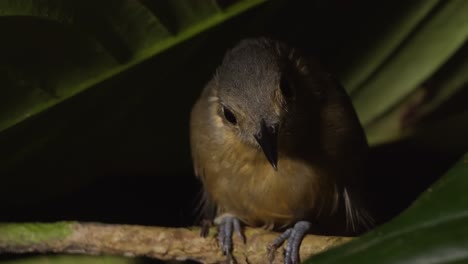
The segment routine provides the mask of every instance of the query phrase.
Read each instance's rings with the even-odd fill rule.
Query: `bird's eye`
[[[294,94],[293,93],[290,81],[287,77],[283,76],[282,75],[280,82],[280,88],[281,92],[284,97],[284,98],[288,99],[292,98]]]
[[[223,112],[225,119],[229,122],[234,125],[237,124],[237,120],[235,116],[232,112],[232,111],[225,107],[223,107]]]

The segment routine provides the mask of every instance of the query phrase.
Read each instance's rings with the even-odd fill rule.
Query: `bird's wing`
[[[192,109],[190,123],[190,138],[192,161],[195,175],[203,182],[206,178],[206,162],[208,153],[207,146],[210,140],[210,127],[208,121],[209,114],[208,96],[210,96],[210,91],[213,85],[211,81],[205,88],[201,96]],[[208,193],[203,189],[200,194],[199,203],[196,210],[198,215],[198,219],[202,224],[202,234],[205,235],[210,223],[213,221],[216,215],[216,205],[210,197]]]

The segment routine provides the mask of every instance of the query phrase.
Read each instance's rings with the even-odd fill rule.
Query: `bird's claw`
[[[298,221],[293,228],[290,228],[285,231],[272,242],[268,247],[268,258],[271,264],[273,262],[276,250],[288,239],[288,242],[284,254],[284,264],[296,264],[300,263],[299,252],[300,245],[305,235],[310,228],[310,223],[306,221]]]
[[[236,217],[230,216],[223,216],[220,221],[218,235],[218,240],[223,253],[228,258],[226,263],[230,263],[231,259],[233,259],[232,254],[233,247],[233,243],[232,238],[233,232],[234,230],[245,244],[245,237],[242,232],[240,221]]]

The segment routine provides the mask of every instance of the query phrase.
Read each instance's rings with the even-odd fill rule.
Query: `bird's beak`
[[[260,132],[254,136],[258,143],[262,149],[266,157],[274,169],[277,170],[278,152],[277,148],[278,134],[278,125],[272,126],[267,126],[264,120],[262,120],[261,125]]]

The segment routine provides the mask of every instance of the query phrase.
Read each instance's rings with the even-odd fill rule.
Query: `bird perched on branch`
[[[368,148],[366,138],[349,98],[345,91],[336,80],[313,60],[307,59],[294,49],[279,41],[263,38],[244,40],[227,53],[213,78],[209,81],[192,110],[190,131],[192,155],[195,173],[201,179],[204,188],[203,203],[204,216],[219,225],[219,238],[221,247],[229,261],[233,246],[232,237],[234,231],[242,236],[241,225],[259,226],[284,232],[269,246],[270,256],[287,240],[284,263],[299,263],[299,245],[307,232],[352,233],[368,227],[372,220],[364,208],[361,195],[362,171]]]

